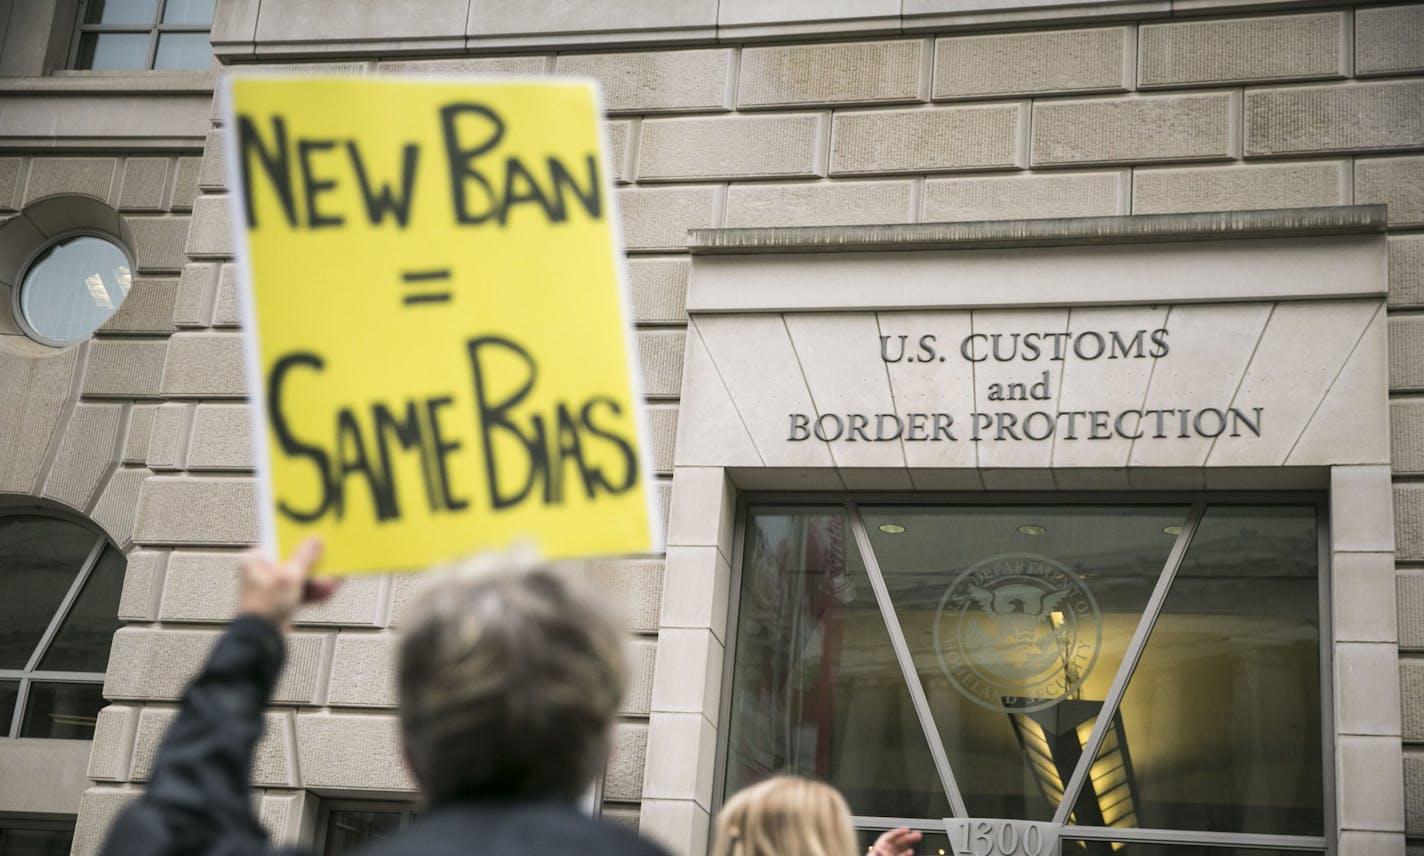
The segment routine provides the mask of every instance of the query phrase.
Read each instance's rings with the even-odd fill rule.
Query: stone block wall
[[[14,498],[30,496],[56,503],[96,521],[120,547],[131,547],[136,497],[147,469],[154,414],[161,399],[169,336],[174,332],[173,312],[200,160],[195,151],[184,155],[34,155],[0,157],[0,249],[7,271],[18,268],[28,250],[38,249],[45,239],[25,233],[31,222],[16,214],[40,202],[60,198],[102,202],[111,219],[116,211],[131,239],[134,268],[130,293],[116,314],[89,341],[67,349],[41,349],[30,344],[6,310],[0,326],[0,492]],[[0,282],[5,301],[11,300],[10,282]]]
[[[117,546],[132,556],[124,614],[138,613],[151,599],[152,568],[133,553],[135,512],[150,462],[163,456],[165,419],[154,419],[163,408],[162,378],[169,356],[169,339],[175,331],[174,313],[200,157],[193,151],[74,154],[31,152],[0,157],[0,250],[7,271],[14,271],[44,239],[28,232],[38,222],[49,235],[57,234],[67,224],[47,219],[58,210],[87,210],[127,235],[134,266],[129,294],[117,313],[88,341],[63,350],[33,346],[14,323],[7,307],[0,327],[0,502],[23,504],[34,499],[86,517],[102,528]],[[99,829],[132,794],[116,791],[84,796],[82,803],[88,829]],[[96,731],[100,742],[132,738],[126,708],[112,707],[102,714]],[[65,776],[71,741],[63,741],[50,757],[54,776]],[[114,779],[116,757],[90,759],[89,775]],[[134,670],[122,645],[114,647],[111,663],[121,669]],[[163,692],[157,682],[136,693]],[[12,299],[7,274],[2,299]]]
[[[1084,216],[1377,203],[1389,204],[1391,394],[1399,615],[1397,641],[1403,682],[1406,829],[1424,845],[1424,525],[1424,96],[1424,4],[1343,6],[1280,3],[1245,13],[1221,3],[1209,15],[1166,17],[1166,4],[1136,4],[1143,20],[1106,20],[1086,12],[986,27],[892,13],[819,27],[793,3],[728,4],[704,22],[699,2],[609,3],[608,19],[581,25],[573,5],[421,1],[391,21],[331,1],[223,0],[213,38],[226,65],[379,75],[491,73],[587,75],[602,83],[659,489],[665,512],[686,342],[687,229],[710,227],[825,225]],[[46,454],[0,448],[0,480],[24,476],[14,490],[52,488],[115,526],[134,546],[106,692],[114,704],[101,718],[75,853],[87,856],[102,823],[138,784],[177,692],[231,609],[234,556],[256,536],[221,135],[214,126],[200,160],[189,157],[0,159],[0,206],[62,181],[131,211],[146,289],[94,342],[52,365],[57,385],[74,384],[66,423],[111,442],[121,463],[109,466],[65,455],[69,471],[52,475]],[[350,584],[338,600],[301,617],[259,764],[264,819],[285,836],[297,830],[311,788],[333,795],[411,793],[396,745],[390,668],[393,633],[412,581],[374,578]],[[662,627],[704,626],[709,605],[695,597],[732,560],[713,549],[680,572],[655,555],[586,563],[628,606],[635,677],[603,785],[604,813],[658,835],[665,829],[705,829],[711,788],[660,777],[659,756],[707,751],[698,715],[650,696],[657,655],[688,641]],[[676,33],[674,38],[599,35],[619,29]],[[700,818],[661,816],[658,797],[672,813],[699,804]],[[694,837],[666,841],[681,853],[700,848]],[[1362,834],[1344,843],[1367,853],[1373,839]],[[1361,827],[1393,823],[1370,814]],[[519,30],[535,19],[548,31]]]

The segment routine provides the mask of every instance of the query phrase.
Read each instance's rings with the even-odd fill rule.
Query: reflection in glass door
[[[1204,846],[1324,849],[1325,801],[1321,714],[1319,508],[1315,502],[1018,503],[926,504],[753,504],[746,519],[728,709],[725,793],[782,770],[820,778],[842,789],[866,832],[904,823],[943,835],[946,816],[1051,822],[1063,828],[1063,853],[1194,852]]]

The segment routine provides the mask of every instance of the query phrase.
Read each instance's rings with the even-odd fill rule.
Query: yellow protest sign
[[[253,396],[264,541],[285,555],[307,534],[326,539],[325,573],[413,569],[487,547],[533,538],[549,558],[656,550],[640,400],[596,90],[583,82],[477,82],[238,77],[228,82],[226,130],[239,268],[246,296],[245,335]]]

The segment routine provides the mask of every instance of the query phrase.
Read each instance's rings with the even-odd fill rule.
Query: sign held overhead
[[[245,296],[245,338],[254,406],[264,542],[284,554],[309,534],[326,538],[326,573],[416,569],[476,550],[532,538],[549,558],[650,551],[658,546],[634,353],[595,89],[582,82],[449,82],[237,76],[229,82],[227,140],[239,265]]]

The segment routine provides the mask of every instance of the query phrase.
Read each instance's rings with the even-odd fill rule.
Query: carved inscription
[[[1021,381],[988,383],[981,389],[984,402],[1040,402],[1033,410],[979,409],[967,413],[905,412],[788,413],[788,442],[983,442],[1109,440],[1116,438],[1142,440],[1261,436],[1264,408],[1225,402],[1216,407],[1139,408],[1062,410],[1055,407],[1054,373],[1048,366],[1065,361],[1158,361],[1171,355],[1169,328],[1124,330],[1091,330],[1056,332],[973,333],[954,343],[943,343],[936,334],[880,336],[879,357],[892,373],[897,365],[950,362],[1022,364],[1026,370]]]

